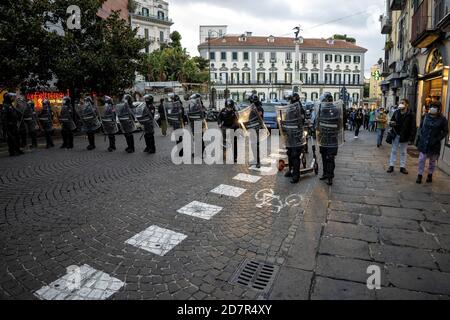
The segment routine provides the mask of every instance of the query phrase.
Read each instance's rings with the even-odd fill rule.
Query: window
[[[348,74],[344,74],[344,84],[350,84],[350,81],[351,75],[347,73]]]
[[[210,60],[211,60],[215,61],[216,59],[216,57],[215,52],[210,52]]]
[[[300,79],[304,84],[308,83],[308,74],[306,73],[300,73]]]
[[[342,61],[342,56],[340,55],[335,55],[335,62],[337,63],[341,63]]]
[[[293,76],[291,72],[287,72],[286,74],[285,72],[285,83],[290,84],[292,83],[292,76]]]
[[[271,52],[270,56],[271,60],[271,61],[275,61],[276,59],[276,52]]]
[[[149,31],[146,27],[144,30],[144,38],[148,40],[149,38]],[[149,46],[146,46],[145,51],[145,53],[149,53]]]
[[[242,82],[245,84],[250,84],[250,80],[251,74],[248,72],[244,72],[246,73],[242,73]]]
[[[232,73],[231,74],[231,84],[239,84],[239,73],[234,72]]]
[[[347,63],[351,63],[351,56],[347,55],[345,55],[344,58],[344,62]]]
[[[301,63],[307,63],[307,53],[302,53],[301,56]]]
[[[325,73],[325,84],[331,84],[332,80],[332,74],[330,73]]]
[[[244,52],[243,55],[243,59],[244,61],[248,61],[249,59],[249,53],[248,52]]]
[[[232,52],[232,59],[233,61],[237,61],[238,59],[238,52]]]
[[[356,84],[360,84],[360,75],[358,74],[354,74],[353,77],[353,83]]]
[[[354,56],[354,62],[355,64],[359,64],[361,61],[361,57],[359,56]]]
[[[269,75],[269,79],[270,83],[277,83],[277,73],[275,72],[271,72]]]
[[[335,74],[334,77],[334,83],[337,84],[341,84],[341,79],[342,81],[341,76],[341,74]]]
[[[164,12],[160,11],[159,10],[157,14],[158,18],[158,19],[163,20],[165,20],[165,16]]]
[[[354,93],[352,97],[353,97],[353,103],[358,103],[359,101],[359,94],[358,93]]]
[[[292,61],[292,53],[290,52],[286,52],[286,61]]]
[[[319,54],[315,53],[313,55],[313,64],[318,64],[318,55]]]
[[[258,84],[262,84],[265,83],[265,73],[263,72],[258,72],[257,75],[257,80]]]
[[[221,52],[221,59],[222,61],[226,61],[227,59],[227,53],[225,52]]]
[[[164,41],[164,32],[162,31],[160,31],[160,42],[163,43]]]
[[[325,57],[325,61],[326,63],[330,63],[333,62],[333,55],[329,54],[326,54]]]
[[[142,8],[142,15],[145,16],[149,16],[149,9],[147,8]]]
[[[214,81],[212,82],[217,81],[217,73],[211,73],[211,81]]]
[[[341,93],[337,92],[335,93],[334,94],[334,101],[336,101],[340,100],[340,94]]]
[[[221,83],[228,83],[228,73],[222,72],[224,73],[220,73],[220,79],[219,79]]]
[[[311,80],[312,84],[318,84],[319,78],[319,74],[317,73],[312,73],[311,76]]]
[[[259,52],[258,55],[258,60],[260,61],[264,61],[264,52]]]
[[[311,99],[312,101],[316,101],[318,99],[319,95],[317,92],[313,92],[312,94],[311,92]]]

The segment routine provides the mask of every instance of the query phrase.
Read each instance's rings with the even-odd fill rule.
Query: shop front
[[[38,112],[42,110],[42,102],[47,98],[50,102],[54,115],[53,122],[55,128],[61,127],[58,120],[61,109],[62,104],[62,100],[66,94],[62,92],[32,92],[27,94],[26,99],[29,101],[33,101],[35,105],[35,110]]]
[[[450,116],[448,83],[449,67],[448,63],[444,63],[444,56],[439,48],[433,48],[430,52],[427,58],[425,66],[424,74],[419,76],[419,85],[417,113],[417,123],[420,124],[421,119],[427,99],[433,101],[439,101],[442,105],[442,113],[448,120]],[[450,174],[450,146],[449,137],[447,137],[442,150],[442,158],[439,165],[444,171]]]

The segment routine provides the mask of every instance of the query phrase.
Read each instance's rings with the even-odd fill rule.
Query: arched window
[[[316,92],[312,92],[314,93],[311,93],[311,100],[314,101],[318,100],[319,96],[320,95]]]
[[[160,11],[158,11],[157,16],[158,14],[158,19],[164,20],[165,19],[165,15],[164,12]]]

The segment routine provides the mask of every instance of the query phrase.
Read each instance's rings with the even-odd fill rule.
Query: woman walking
[[[421,185],[427,158],[429,161],[429,167],[428,176],[426,182],[428,183],[432,183],[434,170],[441,151],[442,144],[441,143],[444,138],[448,136],[448,123],[446,118],[441,114],[441,103],[436,101],[431,104],[429,111],[423,118],[419,131],[419,137],[417,143],[418,150],[420,151],[418,173],[417,183]]]

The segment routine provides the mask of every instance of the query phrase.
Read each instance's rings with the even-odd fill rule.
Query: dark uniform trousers
[[[320,152],[322,157],[324,176],[330,178],[334,178],[335,164],[335,156],[336,158],[338,152],[338,148],[336,147],[320,147]]]

